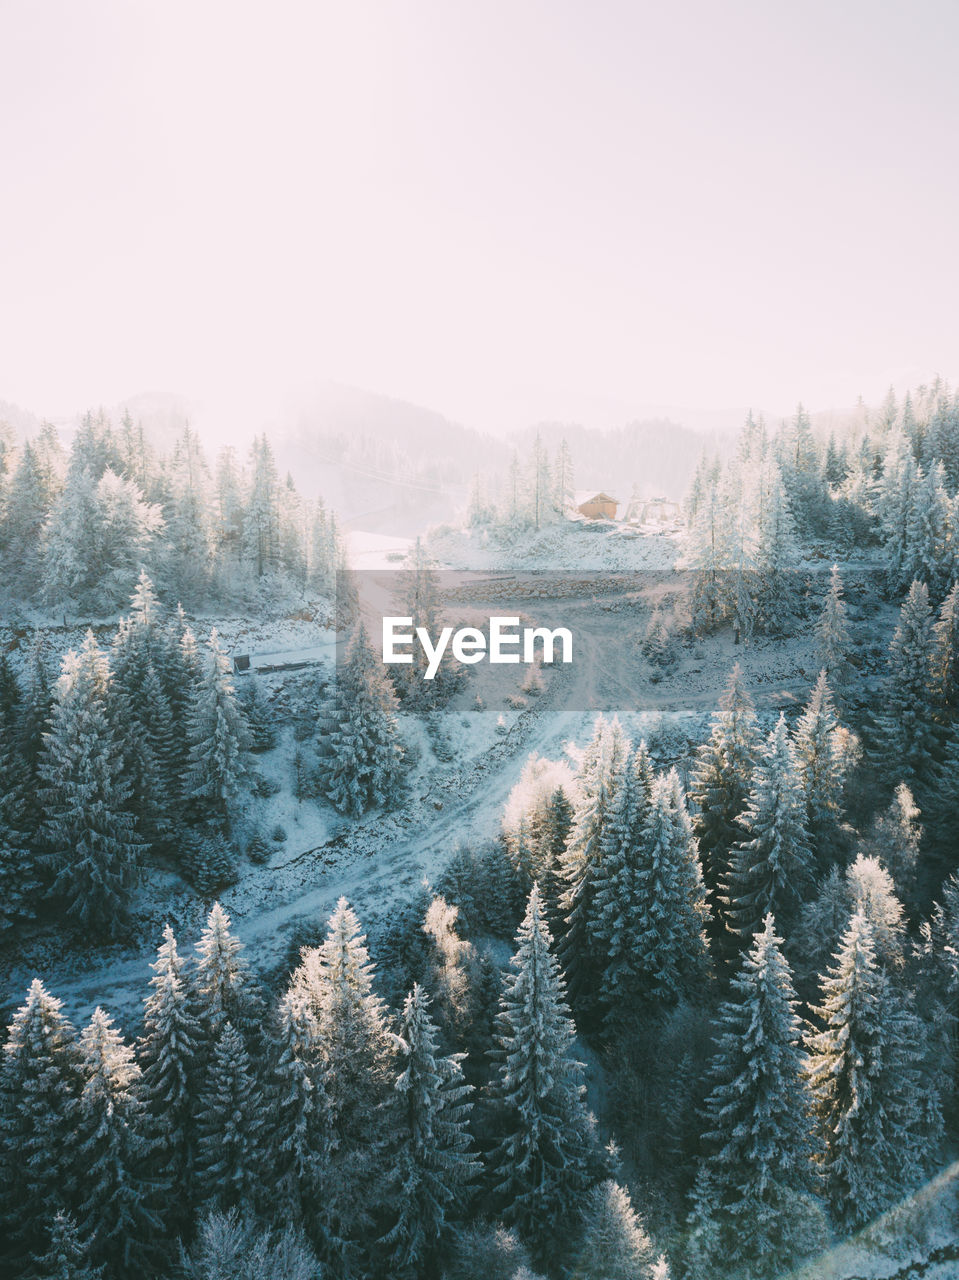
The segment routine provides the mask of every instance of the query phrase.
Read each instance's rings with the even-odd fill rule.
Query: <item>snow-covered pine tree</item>
[[[793,739],[794,752],[806,808],[806,823],[810,846],[821,870],[825,869],[842,847],[843,794],[846,778],[858,755],[858,739],[839,723],[825,670],[822,670],[796,726]]]
[[[197,1202],[208,1207],[251,1209],[262,1192],[263,1170],[269,1167],[263,1098],[241,1034],[228,1020],[219,1032],[197,1103],[196,1126],[195,1192]]]
[[[836,1221],[846,1230],[857,1228],[877,1216],[918,1181],[923,1167],[921,1085],[916,1027],[877,961],[871,926],[862,914],[853,915],[833,966],[822,980],[822,1004],[813,1011],[822,1029],[808,1031],[809,1077],[822,1145],[821,1168],[826,1194]]]
[[[763,918],[770,912],[791,920],[812,884],[812,857],[808,837],[805,799],[795,752],[782,714],[768,738],[755,773],[754,782],[742,820],[745,835],[734,850],[725,886],[728,928],[745,946],[762,927]]]
[[[540,1261],[555,1256],[559,1243],[554,1224],[574,1221],[581,1211],[584,1193],[594,1177],[595,1156],[591,1120],[584,1103],[583,1066],[572,1057],[575,1029],[566,1003],[564,984],[543,916],[538,888],[534,885],[516,940],[517,946],[500,1001],[497,1041],[500,1049],[497,1081],[493,1101],[502,1138],[488,1160],[493,1195],[502,1207],[503,1222],[515,1226]]]
[[[693,992],[709,974],[709,956],[705,933],[709,912],[695,838],[676,769],[655,779],[639,847],[634,882],[634,907],[629,930],[635,945],[631,978],[640,997],[651,1002],[671,1004],[683,994]]]
[[[755,583],[755,614],[754,625],[758,630],[772,634],[784,634],[794,611],[796,595],[796,568],[799,556],[795,524],[783,483],[774,464],[770,464],[768,478],[761,477],[759,483],[765,489],[758,518]]]
[[[250,454],[251,480],[243,517],[243,552],[245,563],[257,580],[275,572],[279,566],[279,485],[276,465],[271,446],[265,434],[254,439]]]
[[[921,815],[910,788],[903,782],[896,787],[890,806],[874,819],[866,841],[866,850],[878,859],[892,877],[897,893],[905,903],[911,900],[918,869],[923,830],[919,820]]]
[[[895,893],[891,876],[875,857],[869,857],[860,852],[852,864],[846,868],[846,881],[850,911],[863,915],[871,929],[876,961],[889,972],[901,969],[905,960],[905,917],[902,904]]]
[[[704,877],[712,913],[711,932],[718,937],[725,930],[725,913],[720,887],[728,873],[731,850],[744,833],[738,821],[746,805],[753,780],[753,774],[762,743],[753,703],[743,682],[740,666],[735,664],[712,721],[709,741],[698,748],[692,774],[689,796],[694,830],[698,843]]]
[[[646,745],[644,740],[621,765],[611,806],[600,838],[601,854],[594,880],[593,912],[588,924],[590,941],[601,967],[599,997],[610,1025],[626,1017],[641,993],[641,971],[636,962],[640,953],[634,931],[635,924],[640,918],[638,873],[654,779]]]
[[[944,486],[943,466],[939,463],[930,467],[925,477],[920,470],[915,497],[907,516],[905,553],[901,570],[904,580],[917,579],[927,584],[933,599],[940,601],[955,580],[956,550],[950,501]]]
[[[953,584],[940,607],[937,619],[933,626],[933,654],[931,664],[931,681],[939,716],[945,719],[954,718],[959,704],[959,582]]]
[[[575,1253],[575,1262],[571,1280],[653,1280],[655,1260],[653,1245],[632,1203],[628,1190],[619,1183],[609,1179],[597,1185],[589,1192],[584,1214],[584,1229],[582,1239]]]
[[[907,782],[924,777],[928,772],[931,754],[935,745],[935,708],[932,687],[932,667],[934,651],[931,613],[928,589],[924,583],[914,579],[900,610],[899,621],[889,649],[889,672],[882,698],[882,709],[877,718],[877,747],[889,770]]]
[[[336,1266],[354,1265],[370,1244],[371,1212],[383,1199],[381,1156],[388,1136],[388,1101],[391,1097],[396,1043],[388,1028],[386,1008],[373,989],[373,968],[357,917],[342,897],[330,918],[326,938],[320,947],[305,949],[290,988],[305,993],[319,1027],[319,1064],[316,1078],[323,1164],[323,1194],[312,1230],[325,1257]]]
[[[389,681],[372,651],[364,625],[361,620],[356,626],[337,677],[328,730],[322,743],[323,753],[319,762],[319,786],[332,804],[342,812],[357,816],[374,807],[393,803],[401,793],[403,753],[396,720],[396,700]]]
[[[289,1225],[277,1232],[264,1228],[253,1214],[240,1214],[235,1208],[226,1212],[210,1211],[200,1218],[194,1242],[189,1252],[182,1249],[178,1275],[184,1280],[317,1280],[321,1273],[318,1261],[301,1231]]]
[[[33,979],[24,1004],[17,1011],[9,1027],[0,1072],[0,1256],[11,1275],[17,1275],[30,1257],[41,1252],[46,1244],[49,1219],[75,1195],[75,1131],[80,1080],[78,1051],[74,1030],[61,1012],[62,1002],[48,994],[40,979]]]
[[[462,1053],[443,1057],[437,1054],[437,1030],[429,1011],[429,996],[417,983],[404,1002],[400,1031],[399,1065],[389,1147],[389,1161],[392,1172],[388,1196],[393,1222],[381,1242],[389,1276],[414,1280],[432,1270],[440,1244],[468,1195],[468,1185],[479,1169],[470,1152],[471,1140],[468,1126],[471,1086],[464,1083],[461,1067]]]
[[[767,915],[731,985],[730,999],[720,1008],[720,1032],[710,1071],[711,1090],[704,1105],[704,1147],[712,1195],[707,1205],[697,1196],[692,1218],[694,1232],[704,1211],[710,1222],[700,1275],[702,1280],[735,1277],[770,1280],[783,1274],[823,1242],[825,1220],[815,1200],[811,1160],[815,1147],[796,999],[791,977],[771,915]]]
[[[46,1247],[34,1260],[36,1280],[101,1280],[104,1270],[103,1265],[94,1265],[91,1259],[91,1243],[81,1237],[74,1216],[60,1209],[51,1219]]]
[[[179,955],[171,927],[166,925],[149,985],[154,989],[145,1002],[143,1035],[138,1043],[138,1058],[142,1072],[140,1092],[145,1112],[143,1131],[146,1147],[144,1166],[149,1181],[157,1188],[157,1204],[167,1232],[172,1238],[184,1228],[191,1212],[190,1189],[192,1174],[192,1100],[198,1082],[197,1059],[202,1031],[190,1007],[190,990],[184,975],[184,962]]]
[[[182,794],[189,756],[193,712],[199,699],[203,675],[203,665],[194,634],[187,622],[182,607],[178,608],[167,630],[164,661],[157,669],[170,710],[173,730],[172,770],[175,775],[172,785],[175,796]]]
[[[591,930],[594,918],[595,879],[603,856],[602,838],[623,764],[628,757],[630,745],[617,719],[608,722],[601,714],[596,720],[592,737],[584,750],[579,775],[579,793],[565,850],[561,859],[560,869],[565,885],[559,904],[566,921],[566,931],[559,948],[573,1003],[586,1012],[594,1001],[603,960],[592,944]]]
[[[142,1177],[144,1151],[143,1108],[139,1093],[140,1072],[130,1046],[126,1045],[109,1016],[99,1006],[80,1035],[81,1083],[76,1122],[77,1220],[80,1236],[90,1240],[94,1261],[103,1262],[122,1273],[144,1274],[155,1257],[159,1223],[148,1207],[148,1193]]]
[[[254,988],[246,961],[241,957],[242,945],[230,929],[230,918],[217,901],[210,910],[205,927],[197,941],[191,995],[194,1012],[200,1028],[199,1057],[201,1064],[209,1062],[213,1047],[228,1020],[253,1051],[258,1050],[263,1030],[262,1001]]]
[[[110,675],[107,660],[89,630],[79,653],[70,650],[64,660],[51,719],[39,765],[43,819],[41,834],[55,877],[52,889],[72,918],[80,924],[112,933],[126,921],[132,892],[138,878],[142,844],[138,841],[134,819],[129,810],[129,787],[122,773],[122,757],[109,713]]]
[[[270,1134],[274,1159],[274,1202],[284,1220],[301,1223],[315,1214],[315,1203],[322,1194],[320,1183],[322,1149],[318,1113],[319,1103],[315,1083],[319,1052],[319,1029],[305,991],[293,989],[287,992],[280,1001],[277,1013],[276,1052],[269,1087],[273,1102]]]
[[[189,732],[190,752],[184,783],[185,797],[198,808],[228,822],[229,803],[236,793],[242,768],[241,753],[245,745],[245,728],[235,695],[228,657],[220,645],[217,633],[213,628],[208,641],[208,656],[203,668],[191,715]]]
[[[831,569],[829,587],[815,628],[817,641],[816,658],[817,665],[824,670],[833,690],[839,692],[844,689],[849,677],[850,669],[849,657],[851,642],[847,619],[843,585],[838,565],[834,564]]]
[[[0,653],[0,927],[9,927],[15,919],[32,915],[40,886],[35,848],[35,820],[30,771],[20,752],[20,727],[24,700],[20,686],[7,656]]]

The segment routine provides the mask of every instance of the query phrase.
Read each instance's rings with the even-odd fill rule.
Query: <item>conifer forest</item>
[[[957,0],[404,0],[8,0],[0,5],[0,1280],[959,1280],[959,126]]]

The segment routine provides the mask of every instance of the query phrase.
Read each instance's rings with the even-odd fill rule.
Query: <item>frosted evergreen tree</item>
[[[184,1224],[177,1207],[187,1199],[192,1173],[191,1120],[202,1028],[191,1010],[191,994],[171,928],[167,925],[152,968],[151,994],[145,1001],[143,1034],[137,1048],[142,1074],[140,1091],[145,1110],[144,1131],[146,1146],[145,1167],[151,1182],[159,1189],[159,1200],[167,1231],[173,1234]]]
[[[908,440],[898,430],[890,440],[884,459],[877,500],[886,551],[889,557],[891,570],[897,581],[903,582],[908,558],[908,532],[920,476]]]
[[[655,779],[640,844],[635,877],[635,896],[630,928],[635,947],[632,963],[637,988],[645,1001],[672,1003],[683,994],[695,990],[709,973],[709,959],[705,931],[709,916],[697,846],[676,769]]]
[[[254,439],[250,455],[251,481],[243,516],[243,553],[245,561],[256,579],[275,573],[279,565],[279,535],[280,531],[279,500],[279,485],[275,461],[271,446],[264,434]]]
[[[201,1030],[200,1041],[201,1060],[207,1059],[213,1044],[218,1040],[227,1021],[244,1036],[252,1048],[257,1048],[262,1031],[262,1002],[252,983],[247,964],[241,956],[242,945],[230,929],[230,918],[217,901],[209,913],[205,927],[196,945],[196,955],[192,978],[192,997],[194,1010]]]
[[[683,564],[692,573],[691,608],[693,627],[698,634],[709,633],[726,620],[734,607],[732,574],[734,541],[731,525],[731,509],[720,483],[717,463],[703,481],[703,488],[691,517],[690,526],[683,543]]]
[[[264,1168],[268,1167],[263,1100],[242,1035],[228,1020],[220,1030],[197,1102],[196,1127],[195,1194],[199,1204],[222,1209],[233,1207],[244,1209],[252,1206],[261,1187]]]
[[[165,576],[182,599],[193,602],[202,599],[209,590],[214,566],[214,533],[211,515],[213,508],[212,482],[208,465],[197,434],[187,425],[175,445],[168,469],[169,496],[166,505],[166,536],[168,548],[165,560]]]
[[[875,819],[866,842],[868,852],[877,857],[892,877],[898,894],[905,901],[910,900],[918,871],[921,841],[923,832],[920,822],[920,811],[908,786],[903,782],[896,787],[891,804]]]
[[[870,927],[876,961],[890,972],[902,968],[905,960],[905,919],[902,904],[896,895],[891,875],[876,858],[866,856],[860,852],[855,860],[845,871],[850,910],[862,915]]]
[[[229,803],[236,793],[242,766],[241,753],[245,745],[245,727],[236,701],[229,660],[219,643],[217,632],[213,628],[208,641],[208,656],[203,668],[190,719],[189,735],[190,749],[184,785],[186,797],[201,809],[215,814],[227,822]]]
[[[100,1280],[103,1275],[103,1265],[95,1266],[91,1261],[90,1243],[81,1237],[74,1217],[61,1209],[51,1220],[47,1248],[34,1259],[37,1280]]]
[[[47,1244],[47,1223],[65,1202],[71,1202],[76,1191],[75,1136],[80,1079],[78,1050],[74,1030],[61,1012],[62,1002],[49,995],[39,979],[33,979],[24,1004],[17,1011],[9,1027],[0,1068],[0,1204],[3,1228],[0,1232],[0,1256],[13,1273]]]
[[[235,1208],[224,1213],[217,1211],[208,1212],[199,1221],[196,1238],[189,1252],[182,1252],[179,1273],[186,1280],[319,1280],[321,1273],[318,1262],[302,1232],[288,1225],[282,1232],[263,1229],[252,1214],[241,1215]]]
[[[906,528],[906,545],[901,572],[905,581],[915,578],[927,583],[934,598],[940,599],[954,582],[956,569],[956,550],[951,505],[944,487],[944,473],[940,463],[930,468],[926,476],[920,475],[916,486],[915,499],[908,513]]]
[[[654,779],[645,741],[622,765],[609,814],[600,838],[601,856],[595,880],[593,912],[589,925],[590,942],[601,964],[600,999],[610,1023],[619,1020],[635,1001],[641,986],[641,968],[636,964],[640,952],[634,930],[636,921],[641,918],[638,876]]]
[[[26,441],[23,446],[9,486],[4,495],[0,520],[0,548],[5,580],[9,587],[29,598],[36,594],[43,567],[43,526],[48,517],[59,487],[44,465],[41,454],[31,441]]]
[[[810,845],[822,869],[841,846],[842,801],[847,774],[857,757],[859,740],[839,724],[830,687],[823,669],[795,729],[793,741],[795,759],[805,803],[807,829]]]
[[[722,931],[725,913],[719,890],[728,871],[731,850],[744,833],[738,821],[745,808],[762,744],[753,703],[744,685],[738,663],[733,669],[712,721],[709,741],[697,749],[689,796],[693,811],[693,826],[698,843],[704,877],[713,914],[712,930],[716,935]]]
[[[916,1025],[903,1008],[887,977],[877,964],[871,926],[862,914],[853,915],[834,964],[822,981],[822,1003],[814,1012],[822,1030],[808,1032],[809,1076],[823,1149],[821,1167],[826,1193],[835,1219],[844,1230],[857,1228],[883,1212],[918,1181],[923,1167],[922,1111],[919,1094],[921,1083]]]
[[[35,820],[31,771],[20,750],[20,729],[24,700],[19,683],[5,654],[0,654],[0,926],[9,926],[15,920],[32,914],[40,885],[35,849]]]
[[[122,757],[109,716],[110,674],[106,658],[89,630],[80,652],[67,653],[57,687],[51,722],[39,766],[44,817],[41,834],[54,874],[53,891],[75,922],[113,934],[127,917],[131,896],[138,877],[142,849],[129,808],[129,788],[122,774]]]
[[[553,508],[562,518],[573,507],[575,498],[574,471],[570,449],[565,438],[560,442],[553,468]]]
[[[729,930],[744,944],[761,928],[764,917],[771,912],[791,919],[812,884],[812,858],[807,829],[806,805],[797,760],[782,713],[768,738],[742,820],[745,836],[735,848],[725,887]]]
[[[564,984],[543,917],[538,888],[534,885],[516,940],[517,946],[500,1001],[497,1041],[501,1051],[494,1100],[498,1124],[503,1136],[488,1161],[494,1196],[502,1208],[503,1222],[515,1226],[539,1258],[546,1259],[556,1251],[555,1223],[575,1218],[581,1210],[583,1195],[589,1184],[594,1157],[590,1118],[585,1108],[582,1065],[571,1056],[575,1031],[566,1002]]]
[[[816,636],[817,640],[816,663],[824,671],[833,690],[841,691],[848,681],[850,669],[849,656],[851,641],[846,614],[843,583],[838,566],[833,564],[830,574],[830,583],[822,609],[816,624]]]
[[[396,1044],[388,1026],[385,1006],[373,989],[373,969],[357,917],[342,897],[329,920],[327,936],[320,947],[303,950],[301,964],[293,976],[292,989],[304,992],[319,1026],[319,1061],[316,1081],[320,1111],[321,1153],[323,1160],[323,1194],[316,1231],[327,1259],[337,1266],[357,1265],[370,1240],[370,1211],[383,1197],[381,1156],[388,1136],[388,1101],[391,1097]]]
[[[700,1275],[704,1277],[742,1276],[754,1280],[781,1276],[821,1242],[824,1224],[813,1196],[815,1188],[810,1160],[815,1150],[796,999],[789,967],[781,952],[782,939],[776,935],[772,915],[767,915],[731,985],[731,998],[720,1008],[720,1032],[710,1071],[711,1090],[704,1105],[704,1144],[712,1196],[709,1205],[697,1198],[692,1220],[695,1229],[704,1210],[709,1220],[709,1242]]]
[[[141,1175],[143,1156],[143,1111],[139,1093],[140,1070],[134,1060],[133,1049],[125,1043],[107,1014],[98,1007],[79,1037],[82,1080],[76,1123],[78,1196],[77,1201],[77,1223],[81,1236],[91,1239],[94,1258],[122,1271],[143,1274],[160,1224],[149,1210]]]
[[[933,653],[931,663],[931,682],[938,713],[941,718],[953,718],[959,705],[959,582],[953,584],[940,607],[937,619],[933,626]]]
[[[194,710],[198,703],[203,679],[203,664],[194,633],[188,624],[182,608],[178,608],[167,634],[166,657],[162,665],[157,668],[170,711],[173,733],[171,766],[174,773],[174,790],[176,794],[182,793],[190,752],[190,739]]]
[[[878,747],[888,766],[907,782],[921,777],[927,772],[931,753],[935,744],[934,708],[932,690],[933,632],[928,590],[925,584],[914,579],[900,611],[899,621],[889,649],[889,672],[882,701],[882,711],[877,718]]]
[[[470,1153],[471,1139],[467,1122],[471,1106],[466,1100],[473,1089],[462,1080],[461,1053],[442,1058],[437,1052],[437,1030],[429,1011],[429,997],[417,983],[405,1000],[400,1030],[399,1065],[389,1157],[392,1174],[391,1200],[395,1220],[382,1240],[390,1276],[415,1279],[431,1270],[440,1244],[458,1208],[462,1208],[478,1166]]]
[[[559,904],[566,921],[566,931],[560,949],[572,999],[579,1006],[588,1007],[595,995],[595,985],[602,970],[602,960],[592,944],[596,881],[603,855],[602,840],[622,766],[629,753],[630,745],[617,719],[609,722],[600,714],[595,723],[593,735],[584,751],[579,776],[579,797],[575,806],[572,824],[560,868],[565,885]]]
[[[300,1223],[315,1213],[315,1203],[320,1198],[321,1148],[315,1079],[319,1055],[319,1028],[305,991],[290,990],[281,999],[278,1010],[277,1051],[271,1077],[274,1112],[271,1134],[275,1157],[275,1196],[284,1218]]]
[[[632,1203],[627,1189],[615,1181],[607,1180],[592,1188],[586,1203],[583,1239],[576,1253],[576,1261],[572,1272],[573,1280],[654,1280],[655,1255],[651,1241]]]
[[[359,621],[353,634],[342,666],[338,672],[328,731],[323,739],[318,778],[320,788],[338,810],[357,817],[371,808],[395,802],[401,792],[403,780],[403,754],[396,718],[396,700],[389,681],[373,653],[363,624]]]
[[[796,591],[794,579],[799,555],[795,523],[781,478],[773,465],[770,471],[758,521],[755,585],[755,626],[766,633],[784,634],[794,611]]]

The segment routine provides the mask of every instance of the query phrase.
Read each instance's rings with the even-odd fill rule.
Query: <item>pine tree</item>
[[[275,1198],[284,1218],[299,1223],[313,1214],[315,1201],[320,1197],[321,1147],[318,1111],[319,1103],[315,1083],[319,1054],[319,1028],[305,991],[291,989],[281,999],[278,1011],[277,1052],[271,1075],[271,1089],[275,1108],[271,1134],[275,1158]]]
[[[185,794],[193,803],[227,821],[229,802],[236,793],[242,768],[241,753],[245,745],[245,729],[235,696],[228,657],[220,646],[217,631],[213,629],[208,642],[209,655],[203,669],[190,720],[190,753],[185,779]]]
[[[147,1207],[145,1189],[141,1179],[143,1148],[143,1114],[138,1090],[140,1073],[131,1048],[125,1044],[106,1013],[98,1007],[79,1039],[82,1079],[76,1126],[78,1192],[77,1221],[81,1236],[91,1239],[94,1258],[122,1270],[141,1274],[155,1249],[151,1247],[159,1224]]]
[[[796,1000],[788,965],[781,952],[782,939],[776,935],[772,915],[767,915],[731,985],[731,997],[720,1009],[721,1029],[710,1071],[711,1088],[704,1109],[706,1159],[713,1199],[706,1208],[710,1221],[710,1240],[702,1276],[742,1276],[754,1280],[781,1276],[819,1243],[815,1230],[817,1216],[810,1160],[815,1148]]]
[[[892,877],[898,894],[905,901],[910,901],[919,865],[920,847],[923,831],[919,821],[920,811],[908,786],[901,782],[896,788],[890,806],[875,819],[867,841],[867,848],[882,864]]]
[[[35,825],[30,771],[21,754],[19,741],[24,699],[19,683],[5,654],[0,654],[0,926],[9,927],[15,919],[32,915],[39,888],[39,881],[35,850]]]
[[[593,1188],[589,1194],[585,1210],[585,1226],[572,1275],[574,1280],[653,1280],[654,1253],[652,1243],[632,1205],[628,1190],[615,1181],[607,1180]]]
[[[342,897],[330,918],[326,938],[320,947],[303,950],[301,964],[294,975],[291,989],[304,992],[319,1026],[319,1061],[316,1081],[320,1112],[321,1154],[324,1161],[322,1202],[316,1206],[315,1234],[328,1261],[343,1267],[356,1264],[369,1243],[371,1209],[382,1199],[380,1158],[387,1138],[387,1101],[390,1097],[395,1042],[388,1029],[385,1006],[373,990],[373,968],[356,915]]]
[[[729,929],[744,945],[759,931],[766,913],[778,913],[785,918],[793,917],[812,882],[811,856],[806,823],[806,807],[796,757],[782,714],[769,735],[742,820],[745,836],[735,849],[725,888]]]
[[[848,680],[850,670],[849,657],[851,643],[846,614],[843,585],[838,566],[833,564],[830,575],[830,583],[822,610],[816,624],[817,649],[816,654],[817,665],[824,671],[833,689],[838,691],[844,688]]]
[[[397,604],[397,614],[411,618],[413,628],[422,627],[434,638],[441,629],[441,605],[438,576],[434,564],[418,538],[404,563],[403,572],[403,593]],[[457,688],[462,676],[462,669],[447,648],[432,679],[424,679],[427,661],[421,646],[414,646],[413,663],[394,667],[394,682],[398,695],[405,706],[415,710],[429,710],[444,704]]]
[[[351,639],[344,662],[338,673],[331,715],[331,726],[323,744],[325,754],[320,758],[319,785],[334,806],[343,813],[358,816],[372,807],[393,803],[401,792],[403,752],[396,722],[396,701],[389,682],[373,653],[363,624],[359,621]]]
[[[235,1207],[246,1209],[253,1205],[260,1187],[267,1156],[263,1101],[242,1035],[227,1020],[219,1032],[197,1105],[196,1129],[197,1137],[195,1172],[196,1197],[199,1203],[221,1209]]]
[[[61,1013],[62,1002],[49,995],[38,978],[31,983],[25,1004],[18,1009],[9,1027],[0,1070],[0,1204],[1,1215],[0,1254],[13,1274],[30,1257],[41,1252],[47,1241],[48,1220],[75,1196],[75,1134],[80,1080],[78,1051],[73,1028]]]
[[[167,925],[153,965],[152,992],[145,1002],[143,1035],[137,1047],[142,1074],[141,1093],[145,1111],[144,1130],[146,1149],[145,1167],[152,1183],[159,1189],[158,1198],[168,1234],[185,1225],[184,1207],[189,1203],[192,1162],[191,1121],[201,1029],[190,1008],[190,989],[184,977],[184,961],[180,958],[171,928]]]
[[[497,1040],[501,1051],[494,1104],[503,1136],[488,1162],[494,1190],[505,1223],[515,1226],[540,1259],[556,1252],[555,1223],[576,1217],[591,1177],[592,1145],[590,1118],[585,1108],[581,1065],[571,1057],[575,1031],[566,1002],[563,982],[543,917],[538,888],[534,886],[516,940],[518,949],[511,962],[500,1003]]]
[[[733,669],[711,725],[710,740],[697,750],[689,797],[693,808],[693,825],[702,861],[703,874],[713,915],[712,932],[718,936],[724,929],[725,913],[719,889],[729,871],[730,852],[743,835],[739,820],[746,806],[761,745],[759,729],[752,700],[744,686],[738,663]]]
[[[64,903],[67,913],[80,924],[112,933],[126,920],[132,892],[137,880],[142,847],[137,838],[134,820],[128,809],[129,788],[122,775],[122,757],[109,716],[110,676],[107,660],[89,631],[79,653],[67,653],[56,689],[56,700],[39,767],[44,818],[41,834],[55,875],[53,891]]]
[[[933,653],[931,661],[931,682],[938,713],[941,718],[953,718],[959,705],[959,581],[952,586],[942,603],[937,619],[933,626]]]
[[[935,744],[934,711],[932,687],[933,635],[928,588],[914,579],[901,609],[899,620],[889,651],[889,674],[884,692],[882,713],[876,718],[879,731],[879,749],[890,770],[894,768],[900,779],[907,781],[923,777],[928,770],[931,753]]]
[[[622,766],[631,747],[616,718],[611,723],[600,715],[596,721],[592,738],[584,750],[579,777],[579,794],[567,843],[561,861],[561,872],[566,885],[559,904],[566,920],[566,932],[561,944],[563,964],[574,1003],[585,1010],[592,1004],[603,959],[592,944],[596,881],[602,858],[602,838]]]
[[[471,1104],[465,1101],[473,1089],[464,1083],[460,1064],[465,1054],[437,1057],[437,1030],[429,1011],[429,997],[417,983],[405,1001],[400,1031],[400,1072],[394,1085],[398,1095],[389,1153],[392,1176],[391,1197],[394,1221],[382,1240],[390,1276],[414,1279],[430,1272],[441,1241],[449,1229],[451,1217],[466,1198],[468,1184],[479,1169],[469,1151],[471,1143],[468,1120]]]
[[[228,1021],[246,1040],[252,1049],[257,1049],[262,1031],[262,1004],[252,985],[247,965],[241,956],[242,945],[230,929],[230,918],[217,901],[210,910],[205,927],[196,945],[196,956],[192,980],[192,1000],[200,1031],[200,1060],[208,1062],[210,1053]]]
[[[601,858],[595,880],[593,911],[589,929],[591,944],[601,962],[600,999],[609,1022],[619,1021],[634,1004],[641,990],[641,967],[636,964],[640,954],[634,925],[641,917],[638,876],[654,779],[645,742],[641,742],[631,757],[622,765],[609,816],[601,835]]]
[[[822,981],[822,1005],[813,1011],[823,1029],[807,1034],[810,1080],[823,1148],[821,1166],[827,1195],[836,1221],[845,1229],[856,1228],[886,1210],[892,1202],[912,1186],[922,1167],[918,1057],[915,1030],[884,972],[877,965],[871,927],[862,914],[853,915],[834,964]]]
[[[811,848],[823,870],[841,846],[842,799],[847,774],[857,755],[859,741],[839,724],[825,670],[820,675],[796,727],[793,741],[795,758],[805,803],[807,831]]]
[[[252,477],[243,520],[243,543],[244,557],[256,580],[273,573],[279,568],[279,491],[277,471],[272,450],[266,436],[262,435],[254,440],[251,450]]]
[[[644,1000],[669,1004],[698,986],[709,973],[709,959],[705,931],[709,916],[697,845],[675,768],[654,781],[648,811],[639,846],[639,855],[635,878],[635,905],[630,924],[635,950],[631,963],[636,985]]]
[[[103,1274],[103,1266],[94,1266],[91,1261],[90,1243],[81,1238],[74,1218],[64,1210],[59,1210],[50,1222],[48,1245],[44,1252],[36,1257],[35,1264],[37,1280],[100,1280]]]

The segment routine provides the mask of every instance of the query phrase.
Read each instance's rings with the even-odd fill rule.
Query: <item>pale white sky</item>
[[[879,397],[889,383],[959,375],[959,168],[954,161],[959,125],[959,6],[951,0],[656,1],[632,0],[305,0],[301,3],[200,0],[0,0],[0,397],[52,415],[150,390],[174,390],[225,406],[262,405],[313,379],[328,378],[420,402],[481,428],[600,396],[624,404],[791,407],[800,396],[815,409]]]

